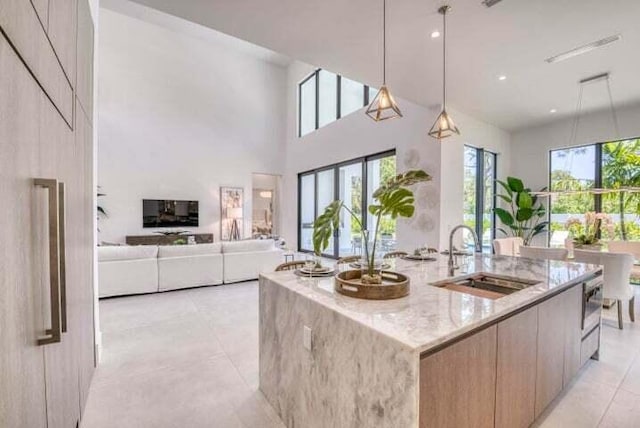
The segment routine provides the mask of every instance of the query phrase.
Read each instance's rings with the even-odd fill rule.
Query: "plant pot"
[[[380,283],[374,284],[364,282],[362,276],[362,270],[349,270],[340,273],[335,276],[335,290],[339,293],[351,297],[372,300],[384,300],[400,298],[408,295],[410,290],[409,283],[409,277],[400,273],[388,271],[380,271]]]
[[[601,251],[603,246],[604,245],[600,243],[594,244],[578,244],[574,243],[574,248],[577,249],[593,251]]]

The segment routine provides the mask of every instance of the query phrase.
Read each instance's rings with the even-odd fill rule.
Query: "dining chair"
[[[618,253],[593,251],[574,249],[574,257],[576,262],[594,264],[603,266],[603,297],[617,301],[618,311],[618,325],[619,329],[623,329],[622,315],[622,301],[629,301],[629,316],[632,322],[635,322],[634,307],[634,293],[633,288],[629,282],[629,277],[634,261],[633,255],[626,253]]]
[[[286,262],[281,264],[276,267],[275,271],[283,271],[296,270],[296,269],[304,267],[304,266],[306,262],[301,260],[300,261],[296,261]]]
[[[520,256],[533,259],[538,259],[553,260],[566,261],[568,257],[568,250],[563,248],[553,248],[534,246],[520,246]]]
[[[493,239],[493,243],[494,253],[497,255],[518,256],[520,247],[524,245],[523,239],[519,237],[510,237],[506,238]]]
[[[609,241],[608,246],[609,252],[620,253],[630,253],[635,257],[636,263],[640,262],[640,241]],[[634,283],[636,284],[640,283],[640,264],[634,264],[630,275]]]

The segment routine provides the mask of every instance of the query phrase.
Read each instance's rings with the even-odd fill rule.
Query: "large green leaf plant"
[[[382,216],[389,216],[393,219],[400,217],[411,218],[415,211],[413,192],[408,188],[417,183],[431,180],[431,176],[421,170],[411,170],[396,176],[385,183],[373,193],[374,203],[368,207],[369,213],[376,218],[372,247],[370,252],[368,242],[364,242],[364,254],[367,264],[367,273],[370,278],[374,278],[375,260],[375,255],[380,224]],[[357,215],[340,200],[335,200],[326,207],[324,211],[313,223],[313,238],[314,252],[319,256],[328,246],[331,238],[340,225],[340,215],[342,208],[350,214],[361,230],[363,229],[361,222]]]
[[[497,207],[493,210],[499,218],[504,227],[497,229],[507,236],[521,237],[524,241],[524,245],[529,245],[533,237],[546,231],[549,223],[546,219],[546,207],[539,201],[537,196],[532,194],[531,189],[525,187],[521,179],[514,177],[507,177],[507,181],[496,180],[505,192],[497,195],[503,202],[504,200],[506,208]]]

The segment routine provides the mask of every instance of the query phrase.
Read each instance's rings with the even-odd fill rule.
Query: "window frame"
[[[497,205],[497,185],[498,153],[482,148],[476,147],[465,143],[464,147],[475,151],[476,158],[475,175],[475,232],[482,245],[484,212],[485,210],[485,193],[486,189],[485,184],[485,153],[493,157],[493,171],[491,183],[492,201],[493,208],[491,214],[490,243],[496,238],[497,227],[495,209]]]
[[[602,178],[603,156],[602,158],[603,146],[606,144],[640,139],[640,137],[619,138],[608,141],[603,141],[592,143],[588,143],[549,149],[548,156],[548,189],[552,190],[552,157],[554,152],[561,151],[583,148],[593,146],[595,151],[594,160],[594,188],[603,188]],[[592,207],[595,213],[602,213],[602,194],[596,192],[593,194],[594,198],[594,203]],[[550,197],[547,204],[547,220],[551,226],[552,202]],[[547,235],[547,244],[550,245],[552,232],[549,227]]]
[[[334,178],[333,201],[340,195],[340,168],[346,166],[360,163],[362,168],[362,191],[361,195],[362,213],[362,219],[361,219],[363,230],[366,230],[368,221],[367,217],[368,207],[367,189],[368,177],[368,162],[379,159],[392,156],[396,156],[396,148],[389,150],[355,158],[316,168],[298,173],[297,186],[297,193],[298,197],[297,204],[297,252],[313,254],[313,250],[302,249],[302,217],[302,178],[310,175],[314,175],[314,193],[313,197],[314,211],[314,219],[318,217],[318,205],[317,201],[318,185],[318,174],[330,170],[334,170]],[[334,259],[339,258],[339,247],[340,243],[337,229],[333,236],[333,251],[330,253],[323,253],[322,256]]]
[[[319,125],[319,118],[320,80],[320,71],[326,71],[336,76],[336,115],[335,119],[322,126],[327,125],[342,118],[341,106],[342,92],[342,75],[321,68],[317,68],[298,83],[298,127],[297,134],[299,139],[321,128]],[[315,76],[315,104],[314,108],[315,126],[313,130],[303,135],[302,132],[302,86],[310,80]],[[368,106],[370,102],[369,91],[370,86],[363,83],[363,103],[362,107]]]

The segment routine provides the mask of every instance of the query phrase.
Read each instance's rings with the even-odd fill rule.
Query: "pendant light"
[[[383,83],[373,100],[366,109],[366,114],[376,122],[403,116],[393,97],[386,86],[386,0],[383,0]]]
[[[459,130],[446,110],[446,14],[450,11],[451,7],[447,5],[444,5],[437,10],[443,17],[443,85],[442,106],[442,110],[428,134],[439,140],[450,136],[454,134],[460,134]]]

